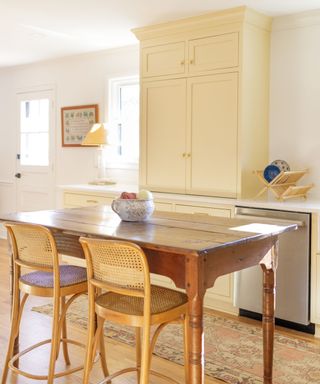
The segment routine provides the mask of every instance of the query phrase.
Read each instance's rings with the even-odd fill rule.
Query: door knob
[[[17,178],[21,178],[21,173],[16,173],[15,176]]]

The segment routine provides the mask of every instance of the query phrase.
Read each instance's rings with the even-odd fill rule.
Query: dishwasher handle
[[[299,227],[303,227],[307,225],[304,221],[294,220],[281,219],[266,217],[249,215],[237,214],[234,217],[237,219],[241,219],[254,220],[265,223],[274,224],[281,224],[285,225],[286,224],[290,225],[291,224],[295,224]]]

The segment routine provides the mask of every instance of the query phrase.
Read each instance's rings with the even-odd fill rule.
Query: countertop
[[[205,204],[203,203],[237,206],[243,206],[259,208],[272,209],[287,211],[308,212],[313,212],[320,213],[320,200],[310,199],[295,198],[282,202],[278,201],[273,198],[256,200],[252,199],[239,199],[223,198],[204,196],[167,193],[153,192],[153,196],[164,201],[187,202]],[[103,186],[86,184],[58,185],[59,190],[77,191],[97,193],[108,193],[117,195],[124,191],[131,192],[138,192],[139,188],[136,184],[118,184]]]

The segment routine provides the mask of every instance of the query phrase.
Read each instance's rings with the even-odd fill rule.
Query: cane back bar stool
[[[150,285],[150,276],[148,262],[142,249],[137,245],[129,242],[83,238],[79,238],[84,250],[87,263],[89,307],[89,320],[87,348],[83,384],[88,383],[98,340],[103,329],[104,320],[109,320],[119,324],[134,326],[136,331],[136,367],[122,369],[106,377],[100,383],[110,383],[113,378],[128,372],[136,371],[139,384],[149,384],[149,372],[173,383],[178,382],[158,372],[151,371],[150,367],[152,352],[157,338],[160,332],[169,322],[178,321],[184,323],[185,371],[187,383],[188,381],[187,320],[187,296],[183,293],[162,287]],[[157,326],[150,341],[150,329],[153,324]],[[97,327],[95,331],[95,316],[97,316]],[[141,328],[143,337],[141,342]]]
[[[45,380],[49,383],[53,383],[54,378],[64,376],[83,369],[83,365],[68,369],[55,374],[55,364],[58,357],[61,342],[66,365],[70,365],[67,343],[82,347],[86,347],[77,341],[68,339],[65,316],[68,308],[75,298],[81,294],[87,292],[87,278],[85,268],[66,265],[59,265],[59,259],[54,238],[48,229],[38,225],[5,223],[11,243],[13,258],[14,278],[12,319],[9,343],[1,383],[6,383],[9,368],[16,373],[35,380]],[[53,297],[53,315],[52,338],[35,344],[13,356],[14,350],[14,343],[19,334],[20,322],[24,306],[29,295]],[[50,362],[47,375],[36,375],[18,368],[16,363],[19,358],[38,347],[51,342]],[[21,268],[32,270],[34,271],[21,275]],[[20,292],[24,294],[20,301]],[[65,297],[71,295],[66,302]]]

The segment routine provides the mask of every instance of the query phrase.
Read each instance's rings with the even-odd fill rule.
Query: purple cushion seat
[[[69,265],[61,265],[60,268],[60,286],[63,287],[81,283],[87,281],[87,274],[86,269],[81,267]],[[29,285],[47,288],[53,288],[54,285],[53,272],[35,271],[21,276],[20,281],[24,283]]]

